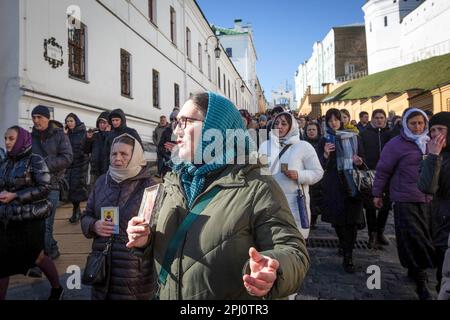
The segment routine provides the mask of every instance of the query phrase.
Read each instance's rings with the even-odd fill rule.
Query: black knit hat
[[[443,125],[448,127],[449,129],[450,127],[450,112],[440,112],[432,116],[429,124],[430,126],[430,127],[434,125]]]
[[[429,123],[430,130],[432,126],[437,125],[442,125],[447,127],[447,137],[446,142],[447,140],[447,145],[445,148],[446,151],[450,151],[450,112],[439,112],[432,117]]]
[[[49,109],[45,106],[41,105],[37,105],[32,111],[32,116],[35,115],[40,115],[45,117],[49,119],[50,119],[50,113]]]

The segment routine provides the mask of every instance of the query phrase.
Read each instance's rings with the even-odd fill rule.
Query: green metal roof
[[[237,35],[248,34],[248,32],[239,32],[233,29],[222,28],[220,27],[215,26],[212,28],[219,32],[218,36],[219,35]]]
[[[443,85],[450,83],[450,54],[446,54],[418,62],[384,71],[367,76],[363,78],[348,82],[335,90],[322,101],[335,101],[368,98],[382,96],[388,93],[402,93],[414,89],[431,90]]]

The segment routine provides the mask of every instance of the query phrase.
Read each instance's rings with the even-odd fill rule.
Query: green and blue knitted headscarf
[[[207,174],[225,166],[230,163],[235,163],[236,158],[243,156],[248,156],[251,150],[255,150],[256,147],[247,130],[239,112],[232,102],[225,98],[212,92],[208,92],[208,110],[203,124],[202,133],[202,147],[197,149],[194,159],[202,159],[201,164],[194,164],[190,162],[184,161],[173,166],[173,171],[177,173],[181,176],[181,182],[187,198],[190,209],[197,196],[204,190],[205,179]],[[239,149],[238,141],[245,141],[245,145]],[[233,134],[234,139],[227,139],[227,134]],[[222,141],[216,139],[219,134],[222,138]]]

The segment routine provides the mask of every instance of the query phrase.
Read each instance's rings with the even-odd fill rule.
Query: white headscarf
[[[275,118],[273,123],[275,124],[275,119],[279,118],[279,117],[283,116],[291,118],[292,125],[291,125],[290,129],[285,136],[280,138],[275,136],[274,131],[274,129],[271,131],[273,140],[274,139],[279,139],[280,145],[283,146],[287,144],[292,144],[297,142],[300,141],[299,131],[299,127],[297,122],[295,118],[291,113],[287,112],[283,112],[283,113],[278,114]]]
[[[431,139],[428,135],[428,118],[425,112],[421,110],[416,108],[413,108],[409,110],[403,115],[402,124],[402,129],[405,136],[409,139],[415,142],[423,154],[425,154],[428,141]],[[424,117],[426,126],[424,131],[422,134],[418,135],[413,134],[407,125],[408,118],[412,112],[417,112],[421,113]]]
[[[115,138],[112,144],[111,149],[110,157],[111,157],[113,149],[114,144],[121,138],[126,136],[134,140],[134,144],[133,153],[129,163],[127,167],[122,169],[120,168],[114,168],[111,163],[108,173],[115,182],[119,183],[133,177],[137,176],[141,171],[147,164],[147,163],[144,157],[144,153],[141,144],[134,137],[130,135],[125,133]]]

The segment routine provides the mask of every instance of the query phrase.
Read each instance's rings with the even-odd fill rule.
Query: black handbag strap
[[[285,145],[276,158],[274,162],[271,167],[271,169],[275,168],[278,163],[280,160],[283,154],[288,150],[291,145],[292,147],[292,144],[289,144]]]
[[[103,255],[108,256],[113,242],[114,242],[114,236],[115,235],[111,236],[105,246],[105,249],[103,251]]]
[[[369,170],[369,169],[366,163],[363,161],[363,165],[365,170]]]
[[[139,190],[139,188],[143,186],[146,181],[146,179],[141,179],[134,189],[135,190]],[[128,198],[123,207],[127,208],[130,202],[133,197],[134,193],[132,193]]]
[[[275,160],[271,167],[271,169],[275,168],[278,163],[280,160],[282,156],[292,145],[293,144],[288,144],[283,147],[283,148],[280,152],[278,156]],[[304,196],[305,194],[304,189],[303,191],[303,187],[300,183],[298,186],[298,193],[300,196]]]

